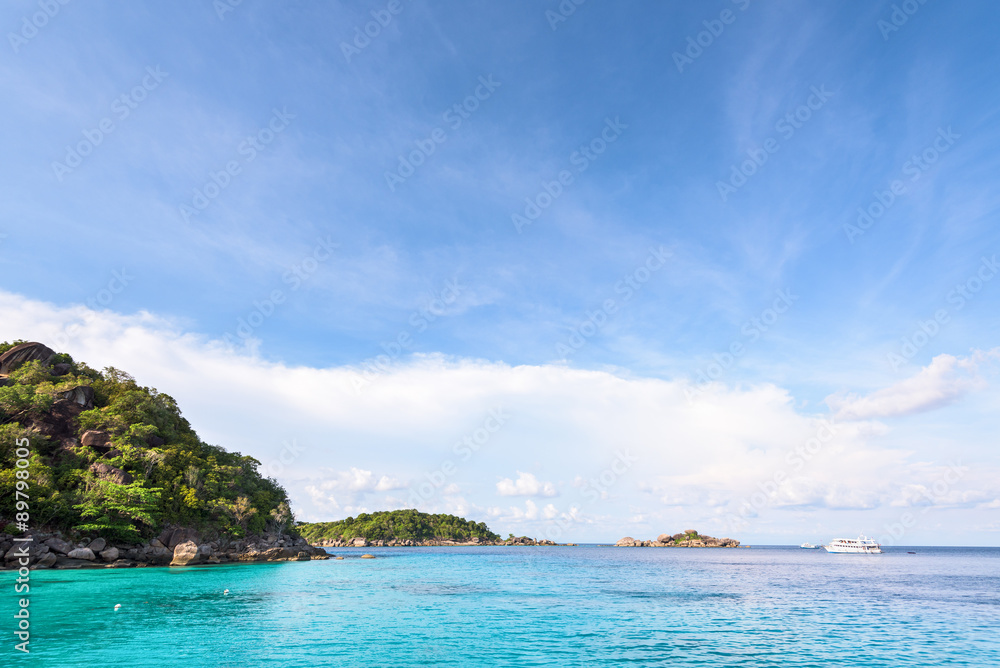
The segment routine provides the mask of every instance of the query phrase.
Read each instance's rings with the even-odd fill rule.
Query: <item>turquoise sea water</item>
[[[3,597],[3,665],[60,666],[93,665],[162,666],[824,666],[1000,666],[1000,548],[905,548],[896,548],[880,556],[840,555],[796,548],[682,549],[585,547],[333,549],[343,560],[203,567],[81,571],[36,571],[31,574],[31,655],[13,651],[14,572],[0,571],[9,595]],[[374,561],[357,558],[365,551],[379,556]]]

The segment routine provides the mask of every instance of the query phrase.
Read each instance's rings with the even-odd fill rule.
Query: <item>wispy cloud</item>
[[[998,358],[1000,347],[986,352],[978,351],[970,357],[960,358],[945,354],[936,356],[930,364],[911,377],[865,396],[853,394],[827,396],[826,402],[840,420],[861,420],[896,417],[925,412],[954,403],[969,393],[986,387],[987,383],[980,375],[979,368],[986,360]]]

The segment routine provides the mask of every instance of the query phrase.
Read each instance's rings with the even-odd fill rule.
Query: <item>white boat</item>
[[[882,554],[881,545],[874,539],[862,535],[855,539],[846,539],[840,538],[832,540],[828,545],[823,546],[826,551],[832,553]]]
[[[814,545],[810,543],[807,542],[800,545],[800,548],[805,549],[818,549],[824,546],[819,545]]]

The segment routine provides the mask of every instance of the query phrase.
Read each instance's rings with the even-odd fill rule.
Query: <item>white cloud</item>
[[[551,482],[540,482],[534,474],[517,471],[518,477],[516,481],[509,478],[505,478],[499,481],[496,485],[498,493],[503,496],[532,496],[549,497],[556,496],[557,492],[554,486]]]
[[[729,535],[722,518],[766,487],[766,502],[747,515],[778,526],[794,514],[825,512],[871,512],[915,497],[911,484],[931,489],[936,473],[920,468],[909,443],[892,441],[892,430],[867,418],[911,413],[944,403],[986,382],[979,372],[988,353],[963,359],[943,355],[911,379],[861,398],[829,399],[838,415],[804,413],[787,390],[771,384],[735,387],[717,383],[706,386],[692,403],[685,397],[686,381],[635,377],[558,365],[521,365],[429,355],[401,359],[358,395],[352,387],[355,368],[295,366],[226,350],[218,341],[186,332],[181,324],[146,312],[128,315],[47,304],[0,291],[0,340],[22,338],[42,341],[97,368],[114,365],[174,397],[204,440],[257,457],[288,490],[301,520],[332,520],[367,509],[411,507],[414,489],[426,484],[434,493],[417,507],[434,512],[460,512],[477,521],[489,520],[494,531],[526,533],[560,521],[565,512],[551,503],[540,509],[533,499],[557,497],[557,486],[521,469],[551,472],[555,480],[575,481],[561,492],[559,507],[575,509],[562,539],[578,541],[681,530],[693,525],[715,535]],[[1000,492],[990,430],[952,420],[935,434],[937,453],[922,453],[924,459],[949,456],[959,446],[966,448],[970,472],[940,497],[938,505],[991,502]],[[477,450],[455,448],[467,435],[475,433],[500,406],[505,420]],[[530,497],[511,510],[491,506],[496,495]],[[834,418],[834,434],[810,451],[824,420]],[[626,449],[635,463],[618,467],[616,452]],[[59,337],[73,321],[81,327],[68,341]],[[296,443],[294,457],[283,455],[283,443]],[[785,474],[785,481],[771,489],[775,473]],[[497,483],[499,472],[518,471]]]
[[[318,505],[335,509],[341,508],[335,495],[338,493],[351,499],[351,503],[357,503],[370,493],[396,490],[406,488],[397,479],[384,475],[377,477],[369,470],[352,467],[346,471],[339,471],[327,470],[322,472],[319,477],[311,477],[305,485],[305,489],[314,503]]]
[[[862,397],[852,394],[843,396],[833,395],[826,398],[827,405],[836,412],[837,420],[861,420],[893,417],[928,411],[953,403],[972,391],[985,387],[986,383],[978,373],[978,367],[987,358],[996,357],[1000,348],[987,352],[978,352],[969,358],[959,358],[945,354],[934,357],[929,365],[921,369],[918,373],[891,386]]]
[[[514,520],[534,520],[538,519],[538,511],[537,504],[530,499],[526,499],[525,502],[525,509],[523,510],[515,506],[510,507],[510,517]]]

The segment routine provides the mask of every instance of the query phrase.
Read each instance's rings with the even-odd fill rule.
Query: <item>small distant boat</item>
[[[828,545],[823,546],[827,552],[834,553],[877,554],[881,554],[882,552],[880,544],[872,538],[862,535],[855,539],[845,539],[841,538],[835,539]]]
[[[819,549],[824,546],[818,545],[814,545],[810,543],[807,542],[800,545],[800,548],[805,549]]]

